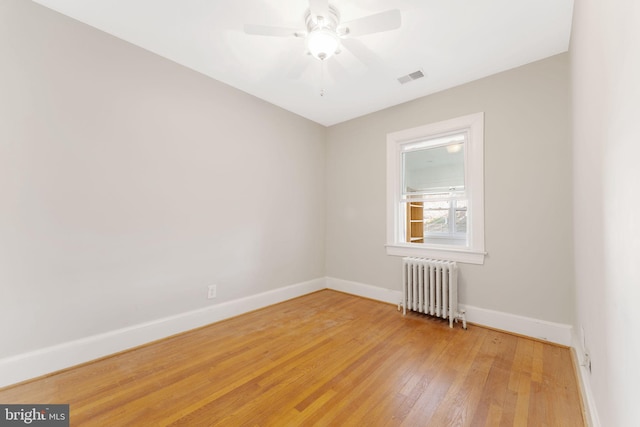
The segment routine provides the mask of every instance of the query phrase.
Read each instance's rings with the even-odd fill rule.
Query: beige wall
[[[554,322],[571,323],[573,316],[573,293],[571,199],[571,162],[568,128],[568,61],[566,53],[334,126],[329,127],[327,145],[327,226],[326,267],[328,276],[400,291],[400,258],[385,255],[386,133],[478,112],[485,112],[485,228],[487,257],[483,266],[461,265],[461,302],[470,305]]]
[[[217,303],[324,276],[324,160],[325,128],[33,3],[22,0],[0,1],[0,283],[0,358],[206,306],[206,286],[218,284]]]
[[[591,372],[584,375],[593,393],[601,425],[618,427],[637,426],[640,419],[640,370],[637,365],[640,360],[640,244],[640,182],[638,121],[640,117],[640,4],[635,0],[615,0],[611,1],[584,0],[576,2],[571,47],[572,115],[574,176],[575,252],[578,352],[582,350],[583,338],[591,358]]]

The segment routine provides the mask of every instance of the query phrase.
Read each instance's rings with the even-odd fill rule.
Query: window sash
[[[415,243],[413,241],[447,238],[459,243],[467,240],[467,231],[469,228],[470,215],[467,206],[460,206],[459,202],[469,203],[463,193],[446,197],[440,197],[436,199],[430,198],[413,198],[409,200],[404,199],[399,202],[400,216],[406,218],[403,224],[404,231],[401,235],[409,236],[408,230],[411,226],[410,222],[422,221],[422,235],[423,239],[411,239],[407,237],[403,240],[407,243]],[[447,227],[446,231],[428,231],[428,222],[427,211],[442,212],[447,212],[442,217],[446,218],[446,223]],[[422,212],[420,220],[412,220],[409,211],[411,204],[420,204]],[[465,212],[465,231],[459,231],[457,227],[458,212]],[[448,206],[444,207],[428,207],[429,203],[447,202]],[[425,243],[424,241],[418,243]]]
[[[439,135],[434,135],[401,145],[400,150],[401,163],[400,167],[401,179],[401,193],[409,195],[416,194],[435,194],[453,191],[464,191],[467,179],[466,174],[468,130],[450,132]],[[428,167],[422,166],[428,162]],[[411,191],[407,190],[412,187]]]

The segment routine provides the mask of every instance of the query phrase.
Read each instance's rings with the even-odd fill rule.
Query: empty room
[[[640,145],[636,130],[640,112],[640,4],[632,0],[350,0],[206,0],[0,0],[0,425],[145,425],[296,426],[300,425],[505,426],[635,426],[640,418],[640,372],[635,365],[640,359],[640,195]]]

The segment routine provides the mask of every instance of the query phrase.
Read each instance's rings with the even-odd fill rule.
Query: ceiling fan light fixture
[[[311,55],[320,60],[325,60],[337,53],[340,47],[340,39],[336,32],[326,28],[319,28],[311,31],[308,35],[306,40],[307,48],[311,54]]]

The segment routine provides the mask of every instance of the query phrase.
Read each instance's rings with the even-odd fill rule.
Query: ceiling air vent
[[[401,84],[405,84],[414,80],[424,77],[424,74],[422,70],[418,70],[413,72],[406,75],[402,76],[397,79]]]

